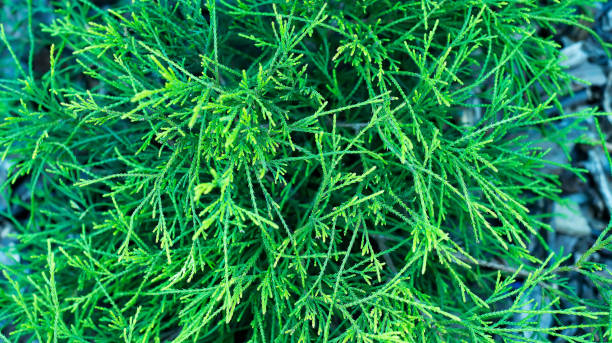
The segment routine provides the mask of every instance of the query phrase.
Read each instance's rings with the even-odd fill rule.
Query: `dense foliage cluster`
[[[558,177],[544,173],[545,154],[525,132],[535,129],[562,143],[565,131],[548,132],[552,121],[573,116],[577,123],[593,116],[592,111],[554,117],[546,115],[571,80],[559,64],[559,46],[551,38],[557,25],[580,25],[579,7],[591,1],[483,0],[416,0],[294,1],[136,0],[102,8],[86,0],[55,2],[53,21],[37,27],[31,20],[36,8],[27,0],[31,48],[24,62],[8,44],[20,79],[1,82],[0,153],[12,166],[2,191],[11,203],[3,213],[19,231],[18,260],[4,267],[0,296],[0,320],[4,341],[73,342],[441,342],[548,341],[556,336],[577,342],[611,339],[611,282],[608,271],[589,261],[589,255],[612,245],[608,229],[577,263],[551,251],[541,260],[529,247],[544,243],[547,218],[529,213],[534,201],[558,198]],[[578,299],[566,282],[569,273],[582,273],[601,290],[598,299]],[[35,69],[32,54],[48,41],[48,70]],[[572,336],[565,337],[567,316],[583,317]],[[14,191],[18,182],[26,185],[30,197],[19,197]],[[482,114],[477,121],[465,120],[463,113],[472,109]],[[543,315],[553,316],[552,327],[538,325]],[[20,219],[14,212],[26,209]]]

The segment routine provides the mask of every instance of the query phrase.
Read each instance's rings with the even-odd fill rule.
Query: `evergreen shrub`
[[[575,120],[572,129],[600,115],[591,110],[566,115],[558,102],[572,79],[560,65],[560,46],[554,39],[558,26],[576,26],[588,31],[587,0],[345,0],[135,0],[100,6],[87,0],[53,1],[53,21],[37,25],[37,7],[29,0],[20,2],[29,19],[24,27],[31,41],[23,58],[12,49],[4,30],[1,37],[13,58],[18,78],[1,81],[0,154],[11,167],[2,191],[9,204],[2,212],[18,232],[17,256],[3,267],[0,297],[1,340],[13,342],[546,342],[559,338],[573,343],[611,339],[611,271],[589,259],[599,250],[612,248],[611,230],[605,230],[587,253],[575,259],[546,245],[549,217],[536,211],[542,199],[559,200],[560,179],[542,170],[548,163],[534,131],[564,146],[568,130],[555,130],[557,120]],[[594,299],[580,299],[567,281],[578,272],[600,290]],[[47,68],[41,68],[34,56],[45,48]],[[584,176],[584,170],[563,165],[566,169]],[[19,194],[18,183],[28,191]]]

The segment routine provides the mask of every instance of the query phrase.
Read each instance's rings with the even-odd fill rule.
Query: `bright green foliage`
[[[0,127],[0,143],[5,156],[15,162],[8,183],[26,176],[32,200],[11,196],[11,204],[24,206],[30,215],[21,222],[8,213],[20,234],[21,263],[6,267],[0,295],[0,320],[16,325],[7,342],[19,337],[40,342],[439,342],[548,341],[567,332],[566,317],[582,317],[568,341],[589,342],[611,336],[610,272],[588,260],[593,253],[612,245],[609,229],[577,264],[553,251],[545,262],[529,254],[529,244],[539,244],[547,227],[543,218],[529,213],[529,206],[541,198],[557,199],[558,178],[541,172],[545,154],[525,133],[527,128],[545,131],[554,120],[545,114],[570,80],[558,63],[559,46],[538,27],[554,32],[556,24],[578,24],[577,6],[591,1],[481,0],[235,1],[139,0],[104,10],[84,1],[57,1],[54,22],[42,28],[52,42],[49,72],[39,77],[23,66],[20,80],[3,82],[1,96],[8,109]],[[578,299],[567,283],[568,274],[579,272],[600,288],[600,299]],[[478,105],[484,116],[477,123],[461,123],[461,111]],[[541,317],[552,316],[552,327],[539,327]],[[593,112],[573,114],[578,124]]]

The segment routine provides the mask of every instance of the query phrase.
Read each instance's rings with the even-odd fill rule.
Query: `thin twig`
[[[469,264],[475,264],[479,266],[484,268],[498,270],[507,273],[512,274],[516,274],[523,278],[527,278],[531,273],[527,271],[518,269],[505,265],[495,262],[476,259],[471,259],[461,254],[455,253],[454,252],[453,256],[462,261]]]

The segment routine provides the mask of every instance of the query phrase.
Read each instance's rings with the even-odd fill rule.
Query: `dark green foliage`
[[[573,116],[578,123],[594,115],[591,111],[551,118],[545,114],[570,80],[558,63],[559,47],[549,36],[558,24],[578,25],[577,5],[589,5],[591,1],[482,0],[360,1],[262,1],[136,0],[104,10],[84,1],[57,1],[53,24],[41,26],[50,41],[50,70],[41,76],[23,66],[20,80],[1,83],[3,108],[0,141],[4,155],[14,163],[4,190],[14,207],[24,207],[29,215],[21,221],[6,211],[19,233],[21,262],[6,267],[0,295],[0,319],[15,326],[7,341],[126,342],[353,342],[546,341],[566,335],[564,317],[579,316],[581,323],[567,341],[587,342],[610,337],[610,272],[589,261],[589,255],[612,245],[609,229],[577,263],[548,250],[549,258],[541,261],[529,251],[529,244],[538,244],[549,227],[543,218],[529,213],[530,206],[540,198],[557,199],[558,179],[541,171],[546,155],[525,133],[528,128],[546,132],[553,121]],[[601,291],[598,299],[577,299],[566,279],[575,272],[585,275]],[[27,202],[11,194],[11,182],[24,179],[32,196]],[[478,122],[461,122],[462,111],[477,106],[484,114]],[[539,319],[551,314],[553,327],[540,328]]]

